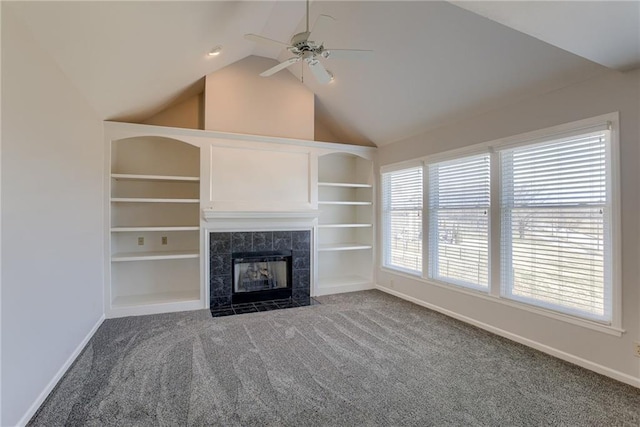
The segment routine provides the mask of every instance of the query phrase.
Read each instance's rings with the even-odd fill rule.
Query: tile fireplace
[[[233,304],[242,304],[278,300],[308,301],[310,297],[311,271],[311,230],[275,230],[271,231],[211,232],[209,237],[210,306],[212,310],[229,307]]]

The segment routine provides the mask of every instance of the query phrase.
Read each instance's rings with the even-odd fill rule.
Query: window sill
[[[483,299],[495,303],[529,312],[549,318],[571,324],[617,337],[621,337],[626,331],[620,328],[572,316],[519,302],[506,299],[502,297],[489,294],[481,290],[451,285],[426,279],[420,276],[399,270],[381,266],[380,270],[390,274],[395,274],[413,280],[433,286],[459,293]]]

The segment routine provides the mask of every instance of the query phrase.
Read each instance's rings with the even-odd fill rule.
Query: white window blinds
[[[423,168],[420,166],[386,173],[382,173],[383,234],[383,250],[384,266],[407,271],[413,273],[422,273],[422,220],[423,198]]]
[[[571,314],[603,321],[611,321],[611,282],[610,278],[611,260],[610,216],[611,212],[608,153],[609,131],[603,130],[569,138],[504,150],[501,154],[501,199],[502,227],[501,257],[502,295],[520,301]]]
[[[481,155],[463,158],[429,165],[429,276],[435,279],[463,286],[488,289],[489,239],[490,180],[490,157],[488,153]]]

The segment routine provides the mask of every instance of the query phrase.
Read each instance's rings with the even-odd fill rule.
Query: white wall
[[[281,71],[269,77],[260,77],[259,74],[277,64],[276,60],[255,56],[249,56],[207,76],[205,86],[205,130],[290,138],[310,140],[314,140],[314,94],[288,71]]]
[[[103,196],[102,192],[103,164],[102,123],[51,59],[36,45],[22,22],[3,1],[2,10],[2,203],[2,333],[1,426],[15,425],[32,413],[69,359],[100,320],[103,312]]]
[[[480,115],[383,147],[379,151],[379,164],[383,165],[548,127],[616,111],[620,112],[620,131],[622,211],[622,269],[623,327],[627,332],[621,337],[617,337],[476,297],[411,279],[379,269],[378,285],[390,288],[390,280],[394,280],[394,291],[449,311],[458,317],[463,316],[524,341],[541,344],[539,347],[568,359],[640,386],[640,359],[634,357],[634,341],[640,341],[640,281],[639,277],[640,243],[639,234],[640,202],[639,198],[640,176],[640,70],[628,73],[608,72],[584,82],[532,98],[512,106]]]

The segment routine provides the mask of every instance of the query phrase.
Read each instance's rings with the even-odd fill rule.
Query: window
[[[382,174],[383,229],[383,254],[384,266],[409,272],[415,274],[420,274],[422,270],[422,221],[423,199],[423,170],[421,166],[389,172]]]
[[[428,165],[429,175],[429,277],[450,283],[487,290],[489,285],[489,221],[490,199],[490,158],[488,154],[464,158]]]
[[[602,331],[618,334],[621,326],[619,195],[618,184],[617,112],[597,117],[419,159],[424,166],[396,168],[392,166],[382,173],[382,216],[383,266],[422,276],[423,281],[481,292],[482,297]],[[423,170],[426,175],[423,188]],[[426,231],[422,233],[423,220]]]
[[[559,311],[599,320],[611,320],[611,236],[610,229],[611,207],[608,153],[609,131],[603,130],[562,139],[508,149],[501,152],[502,268],[502,296]]]

